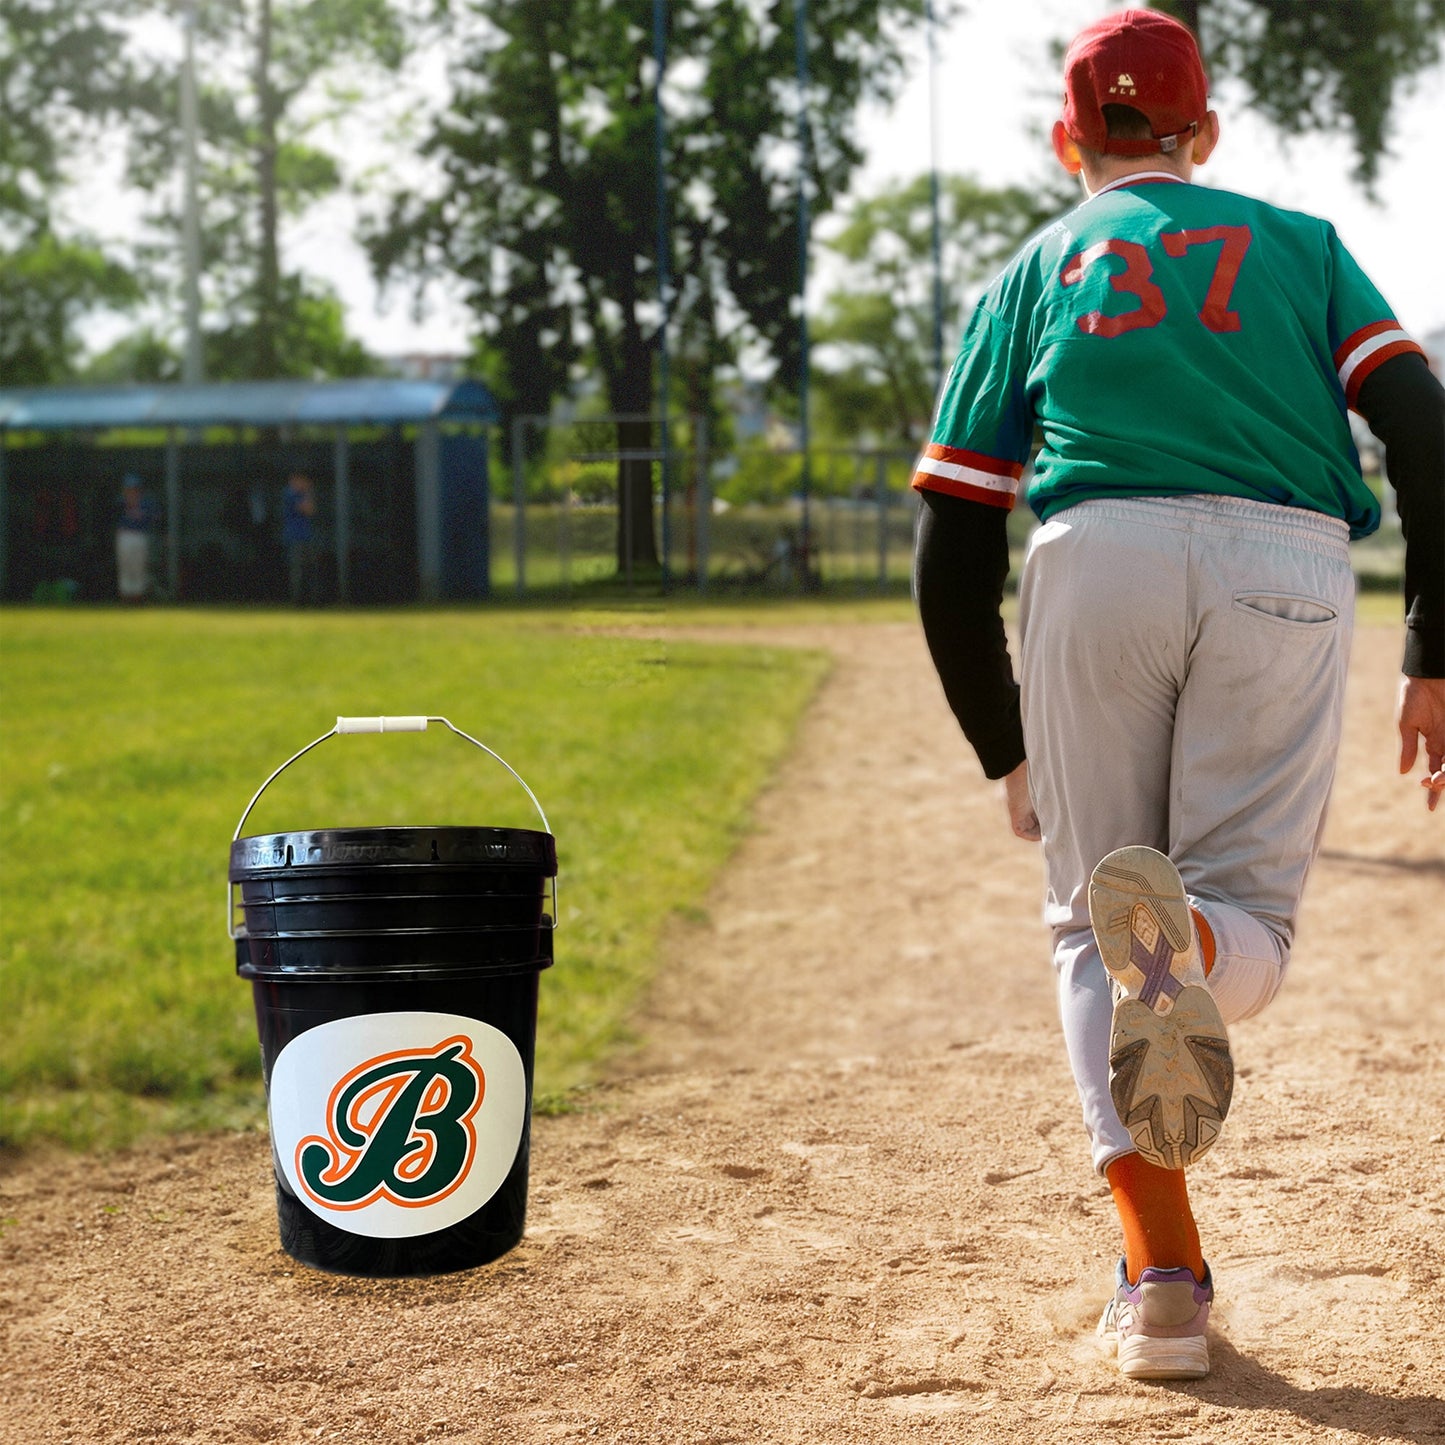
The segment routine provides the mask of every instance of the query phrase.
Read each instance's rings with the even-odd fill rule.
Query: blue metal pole
[[[811,531],[810,514],[811,468],[809,417],[810,346],[806,303],[810,218],[807,187],[811,158],[811,138],[808,117],[809,70],[807,40],[807,0],[795,0],[795,53],[798,96],[798,135],[797,218],[799,242],[799,333],[800,355],[799,391],[802,514],[801,521],[801,556],[805,585],[811,581]]]
[[[933,349],[935,398],[941,389],[943,380],[943,291],[942,272],[936,88],[936,27],[932,0],[926,0],[926,18],[929,78],[930,180],[931,231],[933,278]]]
[[[670,546],[669,497],[670,443],[669,413],[670,395],[668,328],[670,313],[670,227],[667,178],[667,136],[663,89],[667,55],[666,0],[653,0],[653,37],[655,68],[655,126],[657,189],[656,269],[660,315],[658,341],[662,514],[661,518],[662,568],[662,585],[665,592],[669,584]]]
[[[200,290],[201,254],[198,191],[198,118],[195,63],[196,0],[184,0],[181,16],[184,42],[180,96],[180,112],[183,148],[183,202],[182,225],[183,259],[184,342],[182,378],[186,384],[195,385],[205,381],[201,321]]]

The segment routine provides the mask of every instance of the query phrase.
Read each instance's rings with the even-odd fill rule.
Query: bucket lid
[[[310,868],[324,869],[430,865],[448,867],[518,867],[553,877],[558,873],[554,835],[538,830],[490,827],[445,826],[348,828],[266,834],[239,838],[231,844],[229,878],[234,883],[283,871]]]

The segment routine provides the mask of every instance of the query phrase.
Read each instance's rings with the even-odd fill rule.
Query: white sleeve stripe
[[[1381,348],[1412,339],[1402,327],[1380,333],[1367,339],[1352,350],[1339,367],[1338,372],[1341,385],[1347,389],[1352,375],[1362,362]]]
[[[1018,478],[1007,477],[925,456],[919,460],[916,471],[1010,495],[1017,494],[1020,483]]]

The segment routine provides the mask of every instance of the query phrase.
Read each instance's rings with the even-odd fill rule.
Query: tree
[[[459,275],[478,319],[490,380],[511,412],[547,412],[585,354],[600,370],[612,411],[645,417],[653,411],[658,319],[655,255],[658,198],[650,0],[473,0],[451,6],[452,106],[435,121],[424,152],[441,166],[445,186],[430,198],[400,193],[370,239],[379,275]],[[667,7],[670,242],[680,283],[671,295],[675,324],[710,368],[745,340],[767,352],[787,383],[798,376],[797,108],[794,0],[671,0]],[[924,12],[923,0],[812,0],[807,12],[811,88],[806,101],[812,134],[807,180],[815,215],[843,194],[861,156],[853,131],[859,100],[893,95],[904,72],[903,43]],[[619,472],[619,565],[656,561],[650,465],[621,464]],[[622,449],[651,450],[651,422],[643,420],[618,428]]]
[[[87,315],[104,306],[126,309],[141,299],[136,279],[124,265],[107,257],[99,248],[82,242],[62,241],[47,227],[36,230],[21,247],[0,255],[0,385],[10,386],[55,384],[73,379],[81,347],[77,324]]]
[[[55,201],[68,182],[71,158],[132,103],[142,81],[127,55],[123,22],[133,7],[120,0],[9,0],[0,11],[0,385],[46,384],[69,379],[81,348],[77,326],[83,317],[102,307],[128,307],[139,299],[139,286],[129,262],[56,214]]]
[[[1210,70],[1239,77],[1246,87],[1247,105],[1263,114],[1286,135],[1349,130],[1357,158],[1355,177],[1369,191],[1388,147],[1391,119],[1400,90],[1439,62],[1445,22],[1445,0],[1201,0],[1156,0],[1155,7],[1173,14],[1195,30]]]
[[[149,326],[143,326],[130,332],[101,352],[87,359],[80,371],[80,379],[86,382],[106,384],[127,383],[167,383],[181,380],[183,368],[180,353],[165,337]]]
[[[854,203],[841,230],[826,244],[845,263],[839,285],[828,294],[813,334],[818,346],[817,388],[825,411],[854,434],[870,430],[911,446],[926,429],[941,378],[935,376],[931,183],[925,175]],[[966,175],[939,177],[943,328],[947,346],[955,343],[961,330],[968,288],[988,278],[1032,231],[1076,197],[1031,187],[985,188]]]
[[[208,376],[233,378],[349,374],[372,367],[361,345],[345,335],[341,304],[329,284],[283,267],[280,234],[283,219],[296,217],[343,185],[341,163],[313,137],[357,96],[333,84],[343,63],[362,63],[356,87],[396,70],[406,53],[405,26],[391,0],[201,0],[197,6],[201,176],[202,266],[209,315],[205,345]],[[149,255],[173,257],[180,221],[173,178],[180,168],[180,140],[170,96],[165,106],[138,113],[130,175],[132,183],[164,198],[149,217],[160,238]],[[216,81],[221,74],[246,76],[240,85]]]
[[[0,381],[11,383],[71,380],[81,365],[78,322],[98,309],[151,305],[137,336],[113,346],[94,374],[146,378],[170,375],[166,318],[173,317],[180,219],[175,178],[179,171],[178,85],[172,61],[146,55],[127,26],[135,18],[175,23],[176,0],[8,0],[0,16]],[[206,345],[208,374],[217,377],[352,374],[373,368],[361,345],[346,335],[341,302],[327,283],[282,267],[280,223],[341,186],[341,166],[310,134],[357,98],[336,85],[339,64],[361,57],[372,67],[356,84],[397,67],[405,51],[404,24],[392,0],[196,0],[205,73],[246,76],[241,85],[205,84],[201,92],[203,256],[210,316]],[[128,181],[154,199],[150,235],[125,254],[57,221],[57,208],[80,158],[88,156],[102,126],[125,129],[130,142]]]

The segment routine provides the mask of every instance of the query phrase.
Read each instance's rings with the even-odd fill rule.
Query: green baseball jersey
[[[1043,438],[1026,498],[1041,518],[1088,497],[1214,494],[1311,509],[1347,521],[1353,537],[1367,535],[1379,524],[1379,506],[1362,477],[1346,414],[1366,376],[1390,356],[1421,349],[1398,325],[1386,303],[1325,221],[1236,194],[1190,184],[1165,171],[1129,176],[1101,190],[1028,242],[978,303],[940,398],[931,441],[919,461],[913,485],[1011,508],[1039,428]]]

